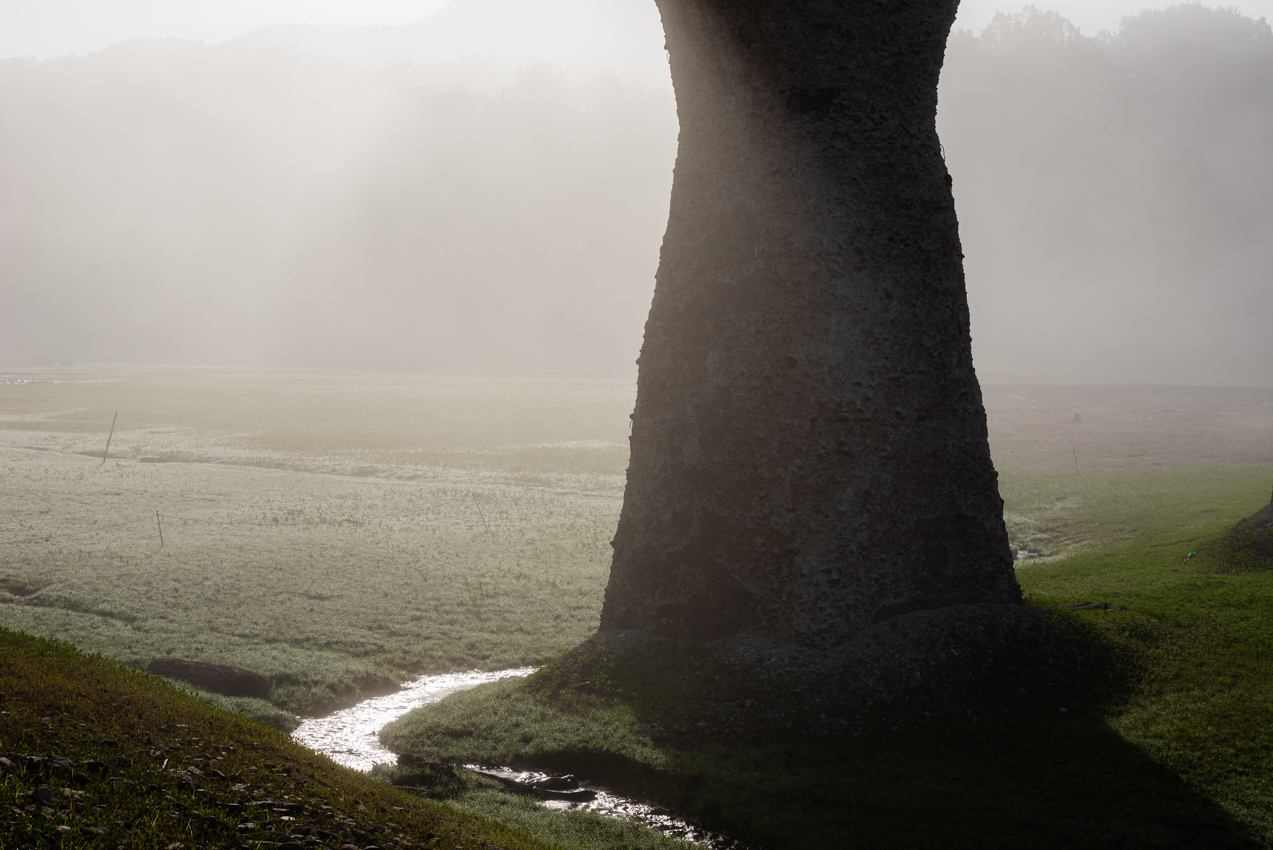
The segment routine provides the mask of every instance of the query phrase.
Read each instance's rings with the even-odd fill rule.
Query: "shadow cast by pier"
[[[854,847],[1211,848],[1261,847],[1266,845],[1217,804],[1198,793],[1096,717],[1060,712],[1055,716],[1037,716],[835,740],[773,743],[740,747],[714,742],[695,752],[668,753],[693,779],[677,794],[680,806],[708,825],[728,829],[748,841],[774,848]]]

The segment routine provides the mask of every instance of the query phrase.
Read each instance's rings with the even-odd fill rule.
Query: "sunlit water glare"
[[[660,807],[617,795],[582,780],[578,784],[579,788],[591,791],[596,795],[593,799],[576,801],[558,800],[542,800],[542,806],[559,811],[586,810],[608,817],[634,821],[671,837],[726,850],[745,846],[723,834],[712,832],[679,817]],[[484,768],[469,764],[470,769],[489,776],[503,777],[526,785],[534,785],[549,779],[552,775],[539,772]]]
[[[526,667],[493,672],[474,672],[424,676],[391,695],[371,699],[325,717],[306,719],[292,735],[298,742],[331,758],[339,764],[362,771],[369,771],[377,763],[396,763],[396,755],[381,745],[378,736],[384,726],[415,708],[438,701],[453,693],[505,678],[527,676],[537,668]],[[558,810],[589,810],[605,816],[636,821],[673,837],[721,848],[740,846],[725,836],[709,832],[658,807],[616,795],[581,780],[578,786],[596,793],[594,799],[577,801],[543,800],[546,807]],[[512,780],[529,786],[550,778],[545,774],[486,768],[467,766],[489,776]]]
[[[535,668],[525,667],[493,672],[471,672],[424,676],[391,695],[371,699],[324,717],[305,720],[293,734],[294,739],[305,746],[328,756],[339,764],[365,772],[378,763],[396,764],[396,755],[379,744],[378,734],[384,726],[420,706],[438,701],[453,693],[505,678],[528,676]]]

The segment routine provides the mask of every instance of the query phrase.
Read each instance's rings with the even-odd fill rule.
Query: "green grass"
[[[235,664],[273,677],[272,704],[289,713],[317,714],[387,690],[417,673],[539,665],[587,637],[597,626],[621,499],[633,387],[625,382],[464,381],[300,372],[105,367],[65,372],[66,383],[0,384],[0,620],[0,626],[58,638],[138,667],[164,655]],[[1054,475],[1005,471],[1001,479],[1014,543],[1064,555],[1218,530],[1258,493],[1266,498],[1268,468],[1229,466]],[[121,411],[107,465],[99,458],[114,411]],[[155,512],[161,513],[165,542],[161,550]]]
[[[624,767],[664,770],[671,764],[639,717],[639,710],[623,702],[590,696],[590,692],[571,694],[564,699],[540,700],[538,688],[509,680],[451,696],[428,711],[415,711],[385,727],[380,739],[395,752],[419,753],[449,762],[518,766],[524,764],[571,769],[598,757],[609,758],[620,772]]]
[[[239,665],[274,677],[274,701],[293,712],[316,712],[385,690],[412,673],[476,668],[493,669],[538,663],[583,639],[594,629],[603,590],[617,496],[535,488],[395,482],[173,464],[99,468],[88,459],[64,455],[0,456],[0,499],[11,506],[18,535],[40,534],[0,548],[0,625],[61,638],[143,668],[154,657],[174,656]],[[142,513],[144,504],[158,505],[164,516],[164,547],[160,549],[154,513]],[[137,525],[84,534],[83,530],[141,517]]]
[[[155,657],[176,656],[243,666],[274,678],[273,703],[293,713],[319,713],[389,689],[415,673],[539,664],[595,630],[620,501],[631,388],[625,385],[419,382],[385,386],[269,373],[253,384],[197,374],[140,376],[133,371],[98,382],[0,386],[0,501],[7,509],[0,533],[0,625],[53,637],[142,668]],[[115,405],[122,409],[108,464],[79,452],[101,451]],[[185,459],[180,463],[143,463],[142,458]],[[163,548],[155,511],[162,515]]]
[[[381,737],[394,749],[439,759],[546,766],[603,776],[698,816],[718,828],[771,847],[1236,847],[1273,845],[1273,572],[1210,575],[1184,556],[1267,499],[1268,471],[1253,475],[1170,470],[1133,474],[1121,494],[1108,475],[1085,507],[1118,529],[1143,516],[1145,530],[1124,544],[1095,532],[1084,553],[1053,562],[1026,562],[1017,573],[1029,598],[1067,620],[1080,640],[1103,659],[1098,680],[1060,705],[1039,706],[1023,716],[978,718],[975,723],[817,741],[777,740],[759,744],[719,741],[693,746],[658,734],[659,699],[607,687],[560,691],[538,684],[551,670],[523,682],[507,682],[466,693],[418,710],[388,727]],[[1227,479],[1249,483],[1250,499],[1228,496],[1229,516],[1212,517],[1190,494],[1172,499],[1170,487],[1189,494]],[[1078,602],[1107,602],[1111,610],[1071,611]]]
[[[199,700],[220,710],[241,715],[273,727],[288,734],[294,732],[301,724],[300,718],[279,708],[264,699],[248,697],[233,697],[211,692],[203,691],[179,682],[173,682],[177,687]]]
[[[627,850],[686,850],[687,844],[636,823],[609,817],[587,810],[550,810],[536,800],[505,792],[497,781],[442,764],[411,767],[378,764],[371,772],[372,777],[396,786],[410,788],[433,799],[441,799],[463,811],[484,816],[525,829],[537,836],[573,850],[590,850],[594,848],[621,848]]]
[[[1153,469],[1051,474],[1011,471],[1000,472],[1000,490],[1005,502],[1005,519],[1014,549],[1032,549],[1044,553],[1043,561],[1137,545],[1165,545],[1217,534],[1267,501],[1273,464],[1247,464],[1170,467]]]
[[[527,831],[448,805],[416,798],[342,767],[295,744],[275,729],[207,706],[154,677],[130,671],[100,657],[82,655],[67,644],[0,630],[0,754],[10,763],[0,765],[0,849],[43,846],[147,848],[269,846],[288,837],[311,837],[315,846],[374,845],[385,848],[548,848],[557,843],[538,840]],[[54,797],[45,804],[29,796],[44,785]],[[70,761],[63,766],[46,760],[52,756]],[[47,759],[29,766],[27,755]]]
[[[346,377],[263,374],[258,381],[134,370],[73,383],[0,386],[0,626],[62,639],[134,666],[164,654],[241,665],[274,677],[273,705],[202,697],[286,727],[288,712],[316,713],[384,689],[417,672],[542,664],[596,629],[621,494],[631,388],[615,385],[360,381]],[[802,741],[670,743],[655,726],[667,695],[640,700],[565,688],[550,700],[514,682],[459,695],[395,724],[385,736],[397,748],[460,761],[520,762],[590,770],[768,847],[1244,846],[1273,843],[1270,734],[1273,699],[1273,572],[1206,573],[1206,559],[1182,559],[1267,500],[1273,466],[1245,465],[1051,474],[1008,470],[1000,478],[1013,544],[1046,555],[1018,563],[1021,583],[1034,603],[1054,609],[1103,657],[1110,681],[1030,714],[859,738]],[[581,814],[562,818],[478,784],[442,804],[454,819],[485,812],[562,847],[659,846],[660,839]],[[66,703],[58,729],[104,716],[102,706]],[[114,409],[122,410],[108,464],[97,458]],[[169,689],[161,691],[198,715],[225,717]],[[1079,612],[1065,606],[1091,600],[1127,610]],[[88,752],[90,740],[59,731],[54,739]],[[154,511],[163,516],[165,545],[160,549]],[[263,742],[263,727],[235,720]]]
[[[587,811],[556,812],[547,809],[535,801],[494,790],[468,792],[454,804],[458,808],[527,830],[535,836],[573,850],[591,850],[595,848],[614,848],[618,850],[690,850],[696,846],[672,839],[635,823],[611,818]]]
[[[1094,612],[1075,615],[1091,622],[1104,643],[1136,659],[1137,689],[1102,714],[1110,728],[1188,784],[1216,802],[1268,842],[1273,840],[1273,621],[1273,571],[1212,575],[1198,572],[1206,566],[1184,559],[1190,551],[1200,548],[1207,538],[1184,539],[1083,558],[1054,567],[1032,567],[1018,573],[1030,597],[1055,605],[1097,600],[1130,609],[1122,612]]]

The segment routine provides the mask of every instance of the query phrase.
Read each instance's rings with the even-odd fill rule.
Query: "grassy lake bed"
[[[0,535],[0,626],[56,637],[138,667],[164,655],[238,665],[273,677],[275,704],[297,714],[321,713],[393,687],[413,674],[464,669],[496,669],[540,663],[585,638],[596,626],[621,494],[631,387],[625,384],[496,384],[405,381],[381,386],[365,379],[267,375],[228,380],[219,374],[113,371],[78,381],[0,385],[0,500],[6,507]],[[115,406],[121,411],[107,462],[101,456]]]
[[[205,698],[286,727],[286,714],[319,714],[387,690],[420,673],[544,664],[592,633],[597,624],[622,493],[632,388],[628,382],[487,382],[319,373],[94,367],[11,370],[0,384],[0,627],[60,639],[136,668],[167,655],[245,666],[273,678],[269,703]],[[1273,406],[1268,391],[1065,393],[1045,389],[1028,398],[1019,388],[987,397],[992,441],[1021,583],[1032,601],[1066,619],[1109,658],[1116,682],[1050,712],[835,741],[683,747],[660,740],[640,702],[600,692],[566,702],[534,700],[517,685],[503,684],[456,696],[400,720],[386,736],[397,748],[450,760],[591,763],[713,826],[766,846],[1266,846],[1273,842],[1273,624],[1273,578],[1263,573],[1216,575],[1184,556],[1267,502],[1273,477]],[[557,816],[474,786],[448,804],[519,824],[553,843],[576,846]],[[592,837],[577,846],[628,846],[635,840],[580,827]],[[120,416],[105,464],[101,455],[115,410]],[[1080,602],[1108,603],[1111,610],[1071,611]]]

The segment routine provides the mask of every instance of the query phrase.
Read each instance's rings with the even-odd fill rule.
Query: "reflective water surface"
[[[589,792],[591,799],[576,801],[550,799],[541,801],[545,807],[560,811],[581,810],[592,811],[604,816],[634,821],[674,838],[725,850],[732,848],[743,848],[742,844],[725,835],[707,830],[698,825],[678,817],[666,809],[613,794],[583,779],[562,783],[562,777],[540,772],[517,771],[506,768],[487,768],[475,765],[465,765],[469,769],[478,773],[530,787],[548,784],[555,788],[569,787]]]
[[[438,701],[450,694],[504,678],[530,675],[535,668],[526,667],[488,673],[474,672],[425,676],[405,686],[397,693],[367,700],[355,706],[324,717],[305,720],[292,735],[298,742],[348,767],[368,772],[376,763],[396,763],[396,755],[379,744],[378,733],[383,727],[416,707]],[[589,810],[605,816],[635,821],[672,837],[718,848],[741,847],[727,836],[710,832],[659,807],[613,794],[581,777],[556,777],[549,774],[467,765],[468,769],[522,788],[525,793],[541,785],[585,791],[588,799],[572,800],[550,799],[541,801],[546,807],[557,810]]]
[[[306,719],[293,734],[294,739],[305,746],[327,755],[339,764],[362,771],[368,771],[377,763],[396,764],[396,755],[383,747],[378,740],[378,733],[386,725],[419,706],[439,701],[450,694],[504,678],[527,676],[536,668],[527,667],[494,672],[471,672],[425,676],[406,685],[397,693],[371,699],[325,717]]]

